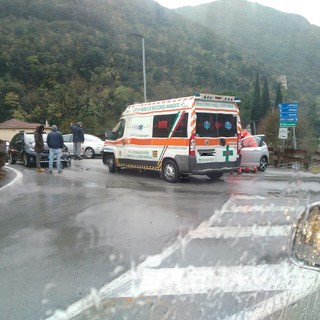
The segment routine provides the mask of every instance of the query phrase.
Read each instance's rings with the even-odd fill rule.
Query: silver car
[[[104,143],[104,141],[98,137],[90,134],[84,134],[85,141],[82,143],[81,148],[81,155],[85,157],[86,158],[93,158],[98,155],[102,155],[102,150]],[[65,134],[63,135],[64,143],[68,149],[69,153],[73,156],[73,141],[72,143],[73,135],[71,134]]]
[[[267,145],[264,140],[265,136],[263,135],[249,135],[251,136],[244,137],[241,141],[241,167],[249,168],[251,167],[256,168],[261,171],[265,171],[268,165],[269,159],[269,151]]]

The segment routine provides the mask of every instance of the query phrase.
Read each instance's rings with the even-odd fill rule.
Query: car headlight
[[[292,261],[301,266],[312,269],[320,270],[320,202],[308,206],[305,211],[300,215],[296,223],[292,227],[290,236],[289,249],[290,256]]]

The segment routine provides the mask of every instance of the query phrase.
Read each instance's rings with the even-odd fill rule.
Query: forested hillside
[[[75,1],[55,0],[51,1],[31,0],[1,0],[0,5],[1,50],[0,63],[0,101],[1,105],[0,122],[13,116],[32,121],[55,123],[65,128],[71,120],[83,119],[87,126],[101,131],[112,124],[126,105],[135,101],[143,101],[141,39],[130,35],[135,32],[145,36],[147,83],[147,100],[161,99],[190,94],[200,90],[211,92],[216,91],[231,90],[235,92],[249,90],[251,77],[242,80],[239,76],[240,63],[230,71],[226,66],[232,52],[229,46],[205,28],[192,23],[149,0],[81,0]],[[254,70],[248,66],[248,72],[253,74]]]
[[[97,134],[103,133],[105,129],[112,127],[119,115],[128,103],[143,101],[142,55],[141,39],[132,34],[141,34],[145,38],[147,101],[190,95],[197,91],[238,95],[242,100],[241,108],[244,122],[249,123],[257,74],[263,79],[268,79],[271,99],[269,104],[274,105],[276,96],[277,76],[292,71],[293,77],[289,77],[289,92],[293,99],[304,97],[302,104],[309,105],[311,101],[315,103],[319,91],[315,82],[317,70],[308,69],[308,74],[302,77],[301,66],[296,65],[302,57],[297,57],[294,64],[288,63],[286,69],[279,69],[275,55],[268,60],[259,49],[254,57],[247,47],[224,34],[218,29],[203,24],[202,18],[193,22],[175,11],[164,8],[152,0],[0,0],[0,122],[15,117],[26,121],[56,123],[62,131],[68,128],[69,123],[79,120],[83,121],[87,131]],[[284,22],[293,18],[289,15],[283,15]],[[304,21],[305,28],[312,27]],[[247,46],[253,46],[248,39]],[[276,55],[277,48],[271,54]],[[261,7],[261,11],[269,9]],[[312,58],[311,51],[308,57]]]
[[[262,70],[273,69],[269,76],[286,75],[288,83],[288,94],[290,98],[309,105],[316,98],[320,97],[319,77],[320,61],[320,27],[310,24],[304,17],[294,14],[288,14],[277,10],[244,0],[221,0],[193,7],[186,7],[174,10],[179,14],[207,27],[227,41],[231,41],[247,58],[260,61]]]

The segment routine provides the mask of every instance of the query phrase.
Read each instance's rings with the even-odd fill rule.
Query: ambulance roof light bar
[[[200,100],[215,101],[224,101],[237,102],[241,102],[238,96],[232,96],[220,95],[206,94],[202,94],[198,92],[197,92],[193,95],[197,98],[202,99]]]

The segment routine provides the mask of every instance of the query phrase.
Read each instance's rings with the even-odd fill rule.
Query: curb
[[[3,177],[1,174],[0,179],[0,191],[10,186],[15,183],[23,177],[22,173],[21,172],[17,170],[7,166],[2,166],[4,167],[0,168],[0,172],[4,172],[4,173]]]

